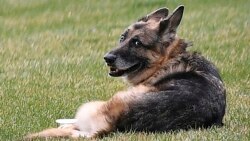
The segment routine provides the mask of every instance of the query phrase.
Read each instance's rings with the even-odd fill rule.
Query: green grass
[[[180,37],[193,41],[195,45],[189,50],[198,51],[215,63],[220,70],[223,79],[227,88],[227,108],[224,120],[225,126],[221,128],[213,128],[205,130],[199,130],[183,131],[175,133],[154,134],[136,133],[113,133],[102,140],[250,140],[250,40],[250,0],[183,0],[162,0],[150,1],[152,0],[122,1],[108,0],[104,1],[90,0],[81,1],[77,0],[66,1],[60,0],[0,0],[0,141],[18,139],[27,133],[41,130],[48,127],[57,126],[55,120],[59,118],[73,118],[75,111],[82,103],[98,99],[106,100],[116,92],[127,87],[120,79],[108,77],[107,70],[102,57],[107,51],[116,46],[119,36],[126,27],[140,17],[160,7],[169,7],[171,11],[180,4],[186,5],[184,17],[178,32]]]

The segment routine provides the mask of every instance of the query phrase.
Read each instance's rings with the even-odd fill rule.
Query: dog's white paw
[[[94,134],[89,133],[81,131],[75,130],[72,131],[72,136],[70,137],[75,138],[80,138],[78,137],[86,138],[90,138],[94,136]]]
[[[61,125],[57,128],[63,129],[72,128],[73,124],[63,124],[65,125]]]

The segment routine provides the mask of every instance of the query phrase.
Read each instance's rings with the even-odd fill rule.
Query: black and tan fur
[[[131,85],[127,90],[116,93],[112,98],[107,101],[99,101],[87,103],[80,107],[76,115],[77,123],[69,127],[48,129],[38,133],[27,136],[30,139],[37,137],[97,137],[117,130],[122,131],[127,131],[131,130],[136,131],[154,132],[171,131],[183,129],[198,128],[205,128],[214,125],[221,125],[225,111],[226,102],[225,97],[225,91],[223,83],[217,70],[214,65],[199,54],[185,51],[189,44],[182,39],[176,36],[176,32],[182,18],[184,6],[180,6],[169,16],[167,8],[162,8],[157,10],[142,18],[125,30],[121,37],[119,46],[106,54],[104,58],[107,64],[110,68],[110,75],[116,77],[122,77]]]

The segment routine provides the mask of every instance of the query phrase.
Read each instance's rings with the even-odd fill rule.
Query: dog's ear
[[[182,5],[178,7],[177,7],[171,15],[166,18],[161,20],[160,22],[159,29],[160,34],[164,37],[165,36],[167,36],[167,38],[170,38],[176,35],[176,31],[181,21],[184,10],[184,6]]]
[[[139,19],[138,22],[141,21],[148,22],[146,21],[151,20],[160,21],[162,19],[166,18],[168,15],[169,10],[165,7],[161,8],[156,10],[144,17]]]

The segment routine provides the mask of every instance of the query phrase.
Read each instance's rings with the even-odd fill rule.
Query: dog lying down
[[[161,8],[147,15],[128,27],[121,36],[119,46],[107,53],[104,58],[110,70],[109,75],[115,77],[122,77],[131,85],[128,89],[117,93],[107,101],[96,101],[83,104],[78,110],[75,117],[76,123],[58,128],[47,129],[43,131],[26,136],[26,139],[54,137],[71,137],[73,138],[84,137],[88,138],[99,137],[114,131],[126,131],[161,132],[174,131],[182,129],[187,130],[187,129],[206,128],[215,125],[223,125],[222,121],[225,113],[226,101],[226,95],[223,83],[216,67],[209,61],[199,54],[187,51],[188,43],[176,35],[177,29],[181,21],[184,9],[184,6],[179,6],[170,15],[167,8]]]

